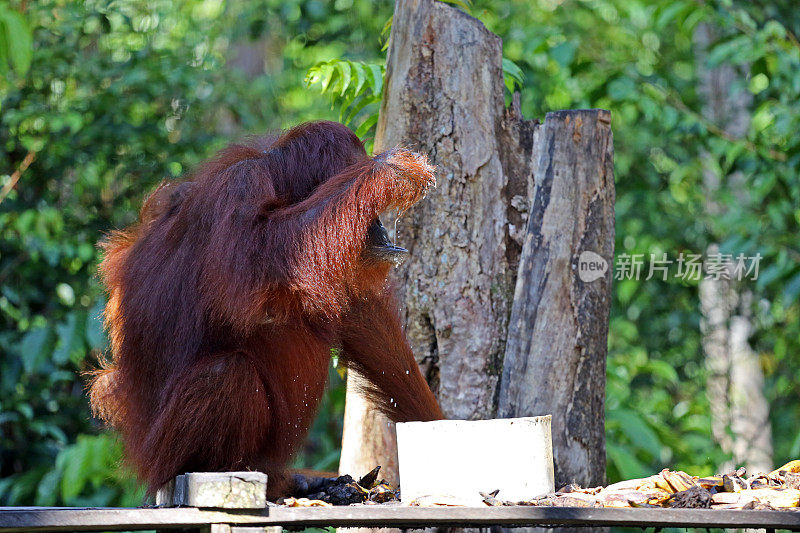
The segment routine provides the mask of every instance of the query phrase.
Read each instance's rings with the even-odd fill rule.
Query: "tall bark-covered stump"
[[[564,111],[548,114],[544,124],[522,119],[516,102],[507,108],[504,103],[501,41],[478,21],[457,8],[429,0],[400,0],[396,4],[387,63],[387,75],[376,140],[376,151],[400,144],[427,153],[437,167],[437,189],[398,220],[396,239],[411,252],[409,260],[394,272],[408,335],[418,361],[448,418],[469,419],[552,414],[557,483],[601,484],[604,480],[604,416],[605,364],[614,234],[613,146],[607,110]],[[353,389],[348,391],[341,471],[358,474],[369,471],[382,456],[390,466],[397,463],[393,428],[386,420],[369,412]],[[582,257],[606,269],[590,282],[579,277]]]
[[[548,113],[537,145],[536,184],[519,267],[507,339],[498,415],[508,417],[552,414],[556,486],[576,482],[584,486],[597,486],[605,480],[604,402],[608,323],[613,260],[614,218],[613,159],[609,112],[601,110],[581,110]]]

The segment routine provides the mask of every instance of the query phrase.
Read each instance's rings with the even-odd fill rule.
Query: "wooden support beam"
[[[418,528],[428,527],[593,526],[734,528],[766,528],[800,530],[800,511],[717,510],[712,509],[611,508],[536,507],[530,506],[488,507],[414,507],[391,505],[361,505],[323,508],[268,507],[262,510],[215,511],[192,508],[143,509],[41,508],[0,508],[0,533],[12,533],[38,531],[113,531],[199,527],[223,524],[231,527],[231,533],[239,533],[237,529],[275,526],[296,527],[385,527]]]

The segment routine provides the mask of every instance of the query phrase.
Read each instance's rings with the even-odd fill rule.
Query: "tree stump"
[[[609,113],[601,109],[548,113],[537,147],[536,182],[517,279],[506,348],[498,414],[502,417],[529,416],[552,414],[556,487],[575,482],[585,487],[601,485],[605,479],[604,405],[608,323],[613,260],[614,219],[613,152]]]
[[[395,275],[408,337],[421,368],[447,417],[470,420],[514,416],[553,415],[556,485],[573,481],[593,486],[605,481],[604,418],[605,365],[614,235],[613,147],[609,113],[600,109],[549,113],[544,124],[522,118],[516,98],[505,108],[500,40],[479,21],[454,7],[430,0],[399,0],[396,5],[388,55],[385,87],[375,143],[376,152],[399,144],[428,154],[437,169],[437,188],[398,221],[395,239],[412,253]],[[396,465],[393,428],[364,407],[351,409],[363,401],[350,389],[347,397],[348,413],[362,413],[346,417],[345,434],[355,435],[354,424],[370,441],[345,440],[340,471],[350,473],[368,472],[381,457]],[[607,267],[597,278],[587,282],[578,277],[581,258]]]
[[[388,53],[385,89],[375,143],[376,152],[400,144],[428,154],[437,168],[437,188],[399,220],[394,238],[410,250],[410,259],[395,272],[409,342],[447,418],[481,419],[494,417],[516,268],[521,246],[509,229],[524,225],[530,176],[530,160],[535,122],[522,120],[516,107],[504,108],[500,39],[471,16],[446,4],[425,0],[397,2]],[[393,429],[382,419],[376,423],[368,418],[346,419],[346,433],[352,424],[367,424],[366,432],[379,442],[394,441]],[[340,472],[357,472],[374,467],[354,459],[345,442]],[[393,465],[397,450],[380,450]],[[375,453],[362,444],[362,457],[375,457]],[[348,393],[347,404],[360,402],[356,394]],[[376,439],[375,433],[390,434]]]

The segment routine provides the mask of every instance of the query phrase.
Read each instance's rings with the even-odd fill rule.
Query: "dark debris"
[[[711,508],[712,496],[710,491],[698,485],[695,485],[686,490],[673,494],[669,506],[675,508]]]
[[[301,474],[295,474],[293,477],[295,488],[291,496],[298,498],[306,498],[310,500],[319,500],[337,506],[371,502],[376,503],[386,503],[399,500],[399,491],[384,480],[376,481],[381,466],[378,466],[356,482],[351,475],[344,475],[330,478],[305,476]]]

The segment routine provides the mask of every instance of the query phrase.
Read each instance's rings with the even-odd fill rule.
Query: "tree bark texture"
[[[605,470],[603,408],[611,267],[597,281],[583,282],[577,278],[577,264],[581,251],[594,251],[610,265],[613,261],[613,163],[609,113],[598,109],[549,113],[544,124],[521,118],[517,101],[505,108],[500,39],[472,17],[452,6],[429,0],[400,0],[396,4],[387,64],[385,88],[375,142],[376,152],[399,144],[428,154],[437,168],[437,188],[398,221],[395,239],[412,252],[407,262],[395,271],[407,336],[422,369],[447,418],[472,419],[553,414],[557,483],[576,481],[586,485],[602,483]],[[365,435],[388,430],[385,422],[364,416],[359,419],[348,417],[345,424],[366,423]],[[367,471],[376,464],[359,464],[350,451],[344,451],[340,471]],[[380,457],[362,445],[360,457]],[[361,401],[349,391],[346,403]],[[392,458],[396,450],[382,451]],[[370,442],[387,442],[382,436]]]
[[[548,113],[537,149],[536,182],[518,274],[509,328],[500,393],[499,416],[506,417],[552,414],[556,487],[573,481],[583,486],[597,486],[605,481],[604,402],[608,323],[613,260],[614,220],[613,149],[609,113],[600,109]],[[588,270],[588,262],[594,260],[597,270]]]
[[[476,419],[493,418],[519,248],[509,235],[509,220],[523,220],[519,208],[525,209],[534,123],[506,113],[503,97],[500,39],[463,11],[439,2],[415,0],[397,2],[387,63],[387,76],[376,140],[377,150],[405,144],[430,155],[437,168],[437,189],[399,221],[396,239],[410,250],[411,258],[396,271],[410,341],[415,354],[423,364],[444,412],[449,418]],[[512,205],[513,195],[521,197]]]
[[[360,397],[355,380],[347,379],[347,386],[342,443],[342,451],[340,459],[340,474],[350,474],[357,480],[376,466],[381,465],[380,478],[396,486],[399,482],[396,435],[393,422],[380,412],[370,408],[369,404]]]
[[[515,106],[508,110],[504,107],[500,39],[472,17],[451,6],[429,0],[398,1],[395,11],[388,55],[385,87],[375,143],[375,152],[401,144],[426,153],[437,166],[437,188],[398,221],[395,239],[410,250],[410,257],[395,273],[408,338],[419,363],[447,418],[482,419],[495,417],[499,376],[501,371],[507,324],[521,243],[517,242],[527,216],[528,191],[532,184],[531,153],[536,121],[522,121]],[[361,460],[376,455],[366,444],[359,455],[344,451],[340,472],[360,471],[374,467]],[[380,417],[364,417],[374,442],[386,442],[392,438],[373,434],[391,430]],[[389,461],[395,461],[396,450],[384,450]],[[360,402],[354,392],[348,394],[347,403]],[[345,431],[357,420],[348,416]]]

